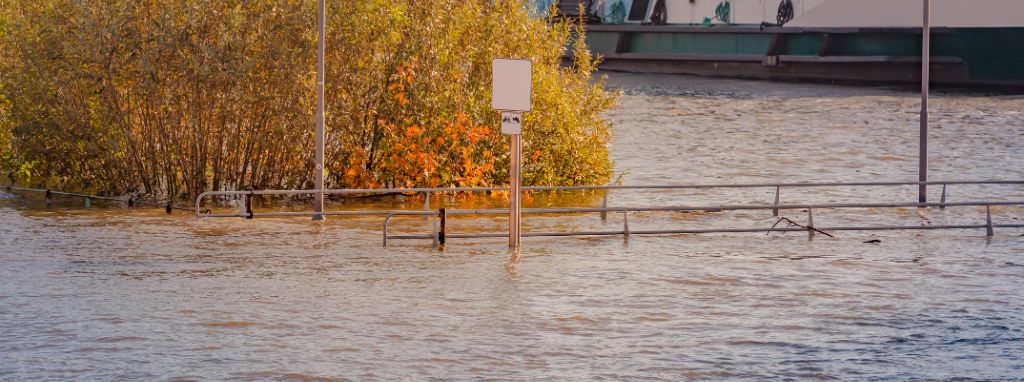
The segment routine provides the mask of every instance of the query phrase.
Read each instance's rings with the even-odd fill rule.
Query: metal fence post
[[[439,208],[440,224],[440,230],[438,234],[438,241],[441,248],[445,247],[446,241],[446,235],[447,215],[446,208]]]
[[[431,226],[431,230],[432,246],[436,248],[439,246],[438,227],[438,219],[436,215],[430,215],[426,217],[428,218]]]
[[[608,197],[609,189],[605,187],[604,192],[602,204],[602,209],[606,209],[608,204]],[[607,211],[603,211],[600,213],[601,221],[606,223],[607,219]]]
[[[429,211],[430,209],[430,202],[431,192],[429,191],[425,191],[424,211]],[[428,215],[424,215],[425,220],[430,220],[432,216]]]
[[[388,228],[389,222],[394,215],[393,213],[388,213],[390,214],[387,214],[383,222],[383,247],[387,247],[388,245]]]
[[[624,236],[624,239],[628,241],[628,239],[630,236],[630,231],[628,221],[628,211],[623,211],[624,221],[624,228],[623,232]]]
[[[778,218],[779,214],[779,210],[777,207],[780,204],[780,198],[781,186],[777,186],[779,187],[776,187],[776,191],[774,203],[773,205],[776,206],[772,211],[773,211],[773,216]]]
[[[946,207],[945,202],[946,204],[946,194],[947,196],[946,189],[947,185],[943,184],[941,197],[940,201],[941,207],[940,205],[940,209],[945,209]]]
[[[808,225],[807,223],[809,239],[813,239],[815,237],[814,224],[813,214],[812,209],[808,208]]]
[[[245,195],[244,202],[245,207],[246,219],[250,219],[250,220],[254,218],[253,208],[252,203],[253,203],[254,191],[250,187],[249,193]]]
[[[986,217],[987,221],[986,226],[986,234],[989,238],[990,237],[994,236],[994,229],[991,215],[991,211],[990,206],[986,206]]]

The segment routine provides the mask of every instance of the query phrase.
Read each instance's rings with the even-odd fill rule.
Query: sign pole
[[[519,249],[520,243],[521,193],[521,134],[512,134],[511,139],[510,187],[509,218],[509,247],[513,249]]]
[[[325,153],[325,118],[324,114],[325,70],[324,58],[325,54],[325,0],[318,0],[318,36],[317,71],[316,85],[317,93],[316,128],[315,147],[316,145],[315,186],[317,191],[315,195],[313,220],[318,221],[326,220],[323,214],[324,208],[324,191]]]
[[[931,33],[930,24],[930,0],[924,0],[923,19],[922,66],[922,95],[920,121],[919,182],[923,182],[919,186],[919,203],[927,203],[927,185],[922,184],[928,180],[928,136],[929,104],[930,60],[930,37]]]
[[[510,160],[509,173],[510,177],[509,198],[509,247],[515,251],[520,248],[521,226],[521,165],[523,113],[531,111],[532,107],[532,61],[525,59],[507,59],[495,58],[492,63],[492,108],[501,113],[501,132],[510,136]]]

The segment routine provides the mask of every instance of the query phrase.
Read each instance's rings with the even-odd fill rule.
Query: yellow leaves
[[[402,24],[402,38],[396,40],[406,48],[393,58],[399,61],[384,61],[380,71],[384,77],[376,86],[386,104],[373,115],[387,121],[380,126],[390,125],[384,133],[378,157],[386,157],[387,168],[380,175],[388,185],[475,185],[504,183],[495,175],[507,171],[508,139],[496,131],[496,116],[481,97],[488,93],[489,82],[480,72],[497,52],[493,46],[516,46],[535,61],[534,89],[539,89],[530,118],[530,148],[524,155],[529,165],[525,170],[526,182],[552,184],[601,182],[611,168],[607,156],[608,126],[599,115],[610,106],[614,97],[604,91],[600,81],[591,81],[590,69],[560,68],[559,63],[564,55],[570,31],[565,24],[533,21],[517,6],[487,2],[459,8],[454,0],[443,0],[440,6],[432,2],[409,2],[411,14],[446,7],[447,16]],[[540,168],[573,157],[572,163],[554,168]],[[482,14],[489,15],[484,21],[475,17]],[[578,57],[591,56],[578,51]],[[519,33],[494,33],[512,30]]]
[[[91,163],[125,167],[104,169],[108,174],[143,174],[151,179],[181,179],[181,183],[208,185],[212,179],[206,175],[239,168],[259,168],[244,177],[256,187],[302,184],[313,176],[303,152],[311,139],[308,129],[294,129],[295,121],[304,121],[313,103],[315,36],[308,28],[309,7],[272,2],[192,2],[186,10],[172,3],[146,2],[153,7],[124,8],[120,2],[90,2],[82,7],[100,7],[104,13],[45,11],[18,25],[48,25],[45,20],[77,18],[78,30],[15,29],[6,41],[22,44],[0,47],[16,64],[39,52],[51,52],[47,43],[64,38],[81,44],[53,45],[67,66],[39,67],[39,75],[21,87],[40,89],[39,94],[6,94],[12,103],[35,106],[38,97],[54,96],[57,107],[33,109],[36,114],[50,113],[63,126],[104,126],[108,116],[125,115],[115,128],[97,133],[96,143],[116,135],[122,143],[103,146],[110,154],[97,160],[77,154],[83,147],[61,128],[47,135],[35,133],[16,141],[30,143],[14,149],[27,160],[43,158],[37,169],[89,167]],[[328,126],[336,126],[328,142],[329,187],[372,187],[410,184],[471,185],[505,182],[495,174],[507,172],[508,139],[497,132],[497,117],[486,100],[490,84],[487,74],[491,57],[512,51],[534,60],[535,110],[529,114],[528,142],[544,152],[528,151],[527,184],[600,183],[611,167],[607,158],[608,126],[600,116],[614,100],[598,81],[591,81],[589,54],[574,52],[577,62],[573,68],[559,68],[570,34],[564,23],[530,19],[518,2],[462,1],[400,1],[375,0],[328,13],[330,25],[340,25],[346,32],[332,35],[327,60],[333,63],[327,76],[328,98]],[[131,55],[120,50],[105,58],[101,31],[124,29],[119,42],[134,47]],[[99,89],[92,78],[109,66],[113,81]],[[224,159],[216,168],[194,169],[180,163],[213,163],[213,157]],[[1,63],[0,73],[11,73],[13,82],[29,79]],[[101,179],[105,184],[124,184],[146,180],[134,179]],[[569,164],[543,168],[538,164],[572,160]],[[225,16],[236,4],[245,12]],[[132,164],[131,157],[147,158],[144,164]],[[50,160],[55,150],[70,154]],[[120,111],[110,99],[124,102]],[[69,136],[55,144],[52,136]]]

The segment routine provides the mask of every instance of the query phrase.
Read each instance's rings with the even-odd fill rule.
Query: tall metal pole
[[[313,215],[313,220],[326,220],[323,214],[324,206],[324,177],[325,167],[324,162],[325,152],[325,123],[324,110],[325,66],[324,62],[325,50],[325,0],[319,0],[318,5],[318,41],[317,74],[316,84],[317,92],[316,129],[316,156],[315,185],[317,192],[315,195],[314,210],[317,214]]]
[[[919,165],[919,182],[927,182],[928,176],[928,132],[929,98],[930,66],[930,37],[931,33],[930,22],[930,0],[924,0],[923,12],[922,73],[922,95],[920,119],[920,142]],[[924,183],[919,186],[919,203],[927,203],[927,187]]]
[[[521,134],[513,134],[511,137],[511,152],[510,175],[510,196],[509,211],[510,215],[509,226],[509,247],[516,250],[520,248],[520,226],[521,206],[520,202],[521,188]]]

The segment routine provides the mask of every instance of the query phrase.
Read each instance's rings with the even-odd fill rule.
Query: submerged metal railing
[[[810,236],[831,231],[935,230],[942,229],[985,229],[988,236],[993,236],[996,228],[1024,228],[1024,224],[994,224],[991,215],[991,206],[1024,206],[1024,200],[985,200],[946,202],[947,187],[955,185],[1024,185],[1024,180],[981,180],[977,181],[889,182],[779,183],[648,185],[540,186],[522,188],[531,191],[573,191],[590,190],[605,191],[602,207],[530,208],[521,210],[523,214],[566,214],[599,213],[604,221],[609,213],[622,213],[624,218],[622,230],[601,231],[535,232],[522,233],[523,237],[609,236],[677,234],[782,232],[807,232]],[[451,233],[446,229],[447,217],[452,216],[481,215],[507,215],[509,209],[430,209],[430,197],[432,193],[508,191],[509,187],[466,187],[459,188],[336,189],[322,190],[266,190],[205,192],[197,197],[195,213],[201,217],[240,217],[247,218],[327,215],[332,216],[384,216],[382,231],[383,245],[387,246],[389,239],[431,239],[436,244],[444,245],[447,239],[495,238],[509,237],[507,233]],[[979,224],[951,225],[817,227],[813,224],[814,209],[909,208],[934,208],[958,207],[986,207],[985,221]],[[808,210],[807,224],[787,227],[770,227],[649,230],[630,230],[628,214],[638,212],[697,212],[770,210],[776,217],[781,210]],[[328,195],[383,194],[425,194],[423,210],[379,210],[304,212],[255,212],[251,200],[258,195],[312,195],[321,193]],[[693,206],[662,206],[608,207],[608,192],[616,190],[742,189],[775,188],[774,203],[768,204]],[[840,203],[781,204],[781,196],[783,188],[870,187],[894,187],[898,186],[942,186],[942,195],[939,203]],[[389,228],[391,219],[398,216],[411,216],[434,217],[430,234],[390,235]],[[232,213],[204,213],[201,207],[204,199],[216,196],[243,197],[240,210]],[[437,228],[438,217],[441,228]]]
[[[174,210],[190,211],[189,209],[177,207],[170,202],[161,203],[150,200],[118,197],[103,196],[79,193],[58,191],[47,189],[16,187],[12,185],[8,185],[1,188],[8,191],[15,191],[39,193],[44,194],[44,200],[46,205],[53,205],[53,196],[59,196],[77,198],[82,199],[84,208],[91,208],[93,200],[99,200],[123,203],[127,204],[129,207],[144,206],[162,208],[169,214]]]

